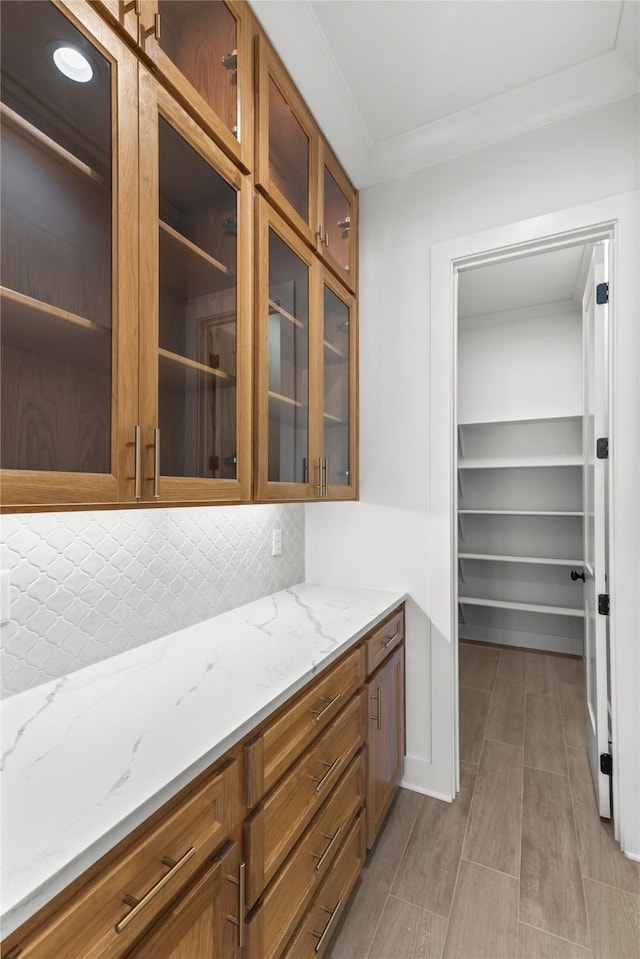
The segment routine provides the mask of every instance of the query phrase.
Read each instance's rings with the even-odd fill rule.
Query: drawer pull
[[[321,934],[312,931],[312,935],[318,939],[315,949],[315,953],[320,953],[323,948],[324,942],[328,939],[335,928],[341,913],[345,901],[339,900],[334,910],[329,910],[323,907],[325,912],[329,913],[330,918]]]
[[[227,916],[228,921],[238,926],[238,945],[241,950],[244,946],[244,937],[245,925],[244,921],[246,888],[245,883],[245,864],[244,862],[239,865],[238,877],[233,876],[229,876],[229,881],[238,886],[238,919],[230,915]]]
[[[311,711],[315,716],[315,722],[319,722],[332,705],[340,699],[341,695],[342,694],[338,694],[331,699],[322,696],[322,700],[327,704],[320,710],[312,709]]]
[[[327,772],[319,779],[312,776],[312,780],[317,783],[315,789],[316,793],[320,792],[323,786],[330,775],[339,762],[341,757],[337,757],[333,762],[329,763],[323,761],[321,764],[328,767]]]
[[[382,645],[385,649],[389,647],[400,635],[400,630],[399,628],[392,637],[387,640],[386,637],[380,640],[380,645]]]
[[[123,900],[126,904],[132,907],[131,911],[115,925],[116,934],[122,932],[127,926],[144,908],[165,886],[169,881],[190,858],[196,853],[196,847],[192,847],[177,861],[164,857],[161,862],[165,865],[169,866],[169,871],[139,900],[130,895],[125,896]]]
[[[333,836],[329,836],[323,833],[323,838],[330,840],[324,852],[320,855],[316,854],[312,854],[313,858],[317,859],[318,861],[316,865],[316,871],[320,870],[323,864],[323,863],[341,832],[342,827],[338,827]]]

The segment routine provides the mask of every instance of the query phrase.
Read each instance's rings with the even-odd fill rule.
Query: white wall
[[[361,501],[354,504],[317,504],[306,506],[306,575],[308,582],[331,582],[405,589],[410,595],[407,622],[407,743],[406,784],[434,794],[450,794],[450,751],[448,739],[439,733],[438,717],[451,709],[452,689],[440,681],[449,671],[448,623],[440,622],[429,587],[429,533],[449,519],[429,516],[429,439],[430,246],[440,241],[638,188],[638,102],[635,97],[365,190],[361,194],[360,359],[360,443]]]

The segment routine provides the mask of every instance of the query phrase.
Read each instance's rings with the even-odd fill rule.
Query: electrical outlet
[[[272,530],[272,556],[280,556],[282,553],[282,532],[281,528],[277,528]]]
[[[0,624],[3,625],[10,621],[10,570],[2,570],[0,573]]]

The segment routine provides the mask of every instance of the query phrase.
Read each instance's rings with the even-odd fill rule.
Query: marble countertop
[[[2,937],[9,934],[196,776],[240,740],[319,671],[328,665],[406,598],[403,593],[300,584],[2,701],[2,759],[0,769],[2,828]]]

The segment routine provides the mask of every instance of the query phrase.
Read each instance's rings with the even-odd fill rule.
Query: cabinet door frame
[[[318,180],[318,127],[279,59],[264,36],[260,34],[256,36],[256,163],[255,176],[256,186],[266,193],[281,213],[307,243],[315,250],[316,240],[315,232],[318,228],[318,194],[316,185]],[[270,174],[269,148],[270,119],[269,114],[269,80],[273,81],[309,140],[308,197],[308,220],[302,217],[273,181]]]
[[[207,131],[224,150],[248,173],[253,167],[253,82],[252,24],[246,5],[236,0],[222,0],[236,22],[238,61],[237,81],[238,93],[237,126],[239,135],[237,139],[221,118],[204,98],[186,78],[182,72],[162,48],[155,32],[156,17],[158,13],[158,0],[141,0],[139,46],[178,101]]]
[[[317,385],[317,396],[313,397],[312,407],[318,411],[320,442],[325,456],[324,440],[324,285],[328,287],[334,295],[344,303],[349,310],[349,461],[350,476],[348,484],[328,484],[323,498],[333,500],[350,500],[357,499],[359,494],[358,445],[358,429],[359,425],[358,402],[358,325],[357,302],[355,296],[347,291],[339,280],[326,268],[318,270],[318,289],[315,300],[317,312],[320,320],[317,324],[319,335],[316,346],[317,370],[315,381]]]
[[[343,170],[327,142],[320,135],[319,143],[317,218],[322,229],[326,233],[324,218],[324,169],[327,168],[334,180],[349,202],[351,221],[349,232],[349,257],[350,269],[345,269],[331,253],[331,236],[327,245],[316,235],[316,248],[325,263],[343,282],[353,294],[357,289],[357,276],[358,266],[357,257],[358,245],[357,241],[358,229],[358,194]]]
[[[140,166],[140,418],[142,424],[143,464],[142,500],[154,504],[200,504],[243,501],[251,499],[251,451],[252,417],[251,399],[252,337],[251,309],[252,297],[251,257],[252,233],[251,186],[232,162],[146,69],[140,64],[140,151],[145,160]],[[236,442],[237,470],[235,479],[161,476],[159,497],[153,494],[154,452],[153,429],[158,426],[159,252],[158,228],[159,188],[158,117],[164,118],[218,174],[237,190],[239,203],[237,265]]]
[[[255,483],[255,497],[257,501],[310,500],[315,498],[314,470],[319,468],[319,453],[322,441],[314,399],[318,394],[317,378],[318,364],[314,357],[317,353],[318,323],[317,298],[317,275],[320,265],[312,250],[307,247],[291,227],[270,205],[263,197],[256,196],[256,259],[255,336],[256,349],[255,388],[255,414],[256,430],[254,447]],[[308,385],[308,481],[304,483],[268,481],[269,430],[269,336],[268,325],[269,271],[269,230],[274,231],[309,268],[309,311],[308,340],[309,346]]]
[[[130,214],[138,209],[138,139],[137,135],[138,71],[136,58],[126,44],[88,4],[70,0],[53,0],[54,5],[100,52],[111,64],[112,72],[112,249],[111,406],[110,473],[94,473],[6,469],[2,471],[2,512],[54,508],[86,508],[92,505],[131,503],[135,501],[135,459],[133,443],[137,418],[137,367],[138,345],[137,313],[138,259],[137,217]]]
[[[366,688],[368,711],[367,766],[367,849],[373,846],[402,774],[405,748],[404,643],[397,647],[367,682]],[[376,687],[388,688],[395,685],[396,709],[392,715],[383,707],[381,721],[378,725],[374,704],[378,697],[372,695]],[[387,774],[388,749],[383,748],[392,742],[389,734],[393,734],[393,747],[398,759],[392,774]]]
[[[136,6],[139,1],[134,0],[133,4],[129,3],[125,3],[125,0],[92,0],[92,4],[96,10],[106,17],[117,29],[132,39],[133,39],[137,45],[139,33],[139,14],[136,10]]]

